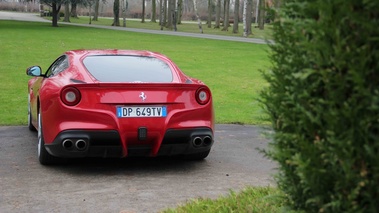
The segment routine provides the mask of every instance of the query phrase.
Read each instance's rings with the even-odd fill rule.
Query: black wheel
[[[53,156],[48,153],[45,147],[44,139],[43,135],[42,126],[41,116],[39,112],[38,115],[38,156],[39,162],[43,165],[51,165],[57,163],[57,158]]]
[[[31,107],[30,104],[30,96],[28,99],[28,126],[29,130],[34,131],[36,131],[36,128],[33,126],[32,121]]]
[[[207,151],[198,153],[186,155],[185,154],[184,159],[188,160],[192,160],[197,161],[205,159],[209,154],[210,152],[210,150]]]

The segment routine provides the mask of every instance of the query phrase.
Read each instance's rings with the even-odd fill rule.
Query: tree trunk
[[[163,1],[163,7],[164,11],[163,18],[163,26],[165,26],[167,22],[167,7],[168,3],[167,5],[168,0],[164,0],[165,1],[162,0],[160,1]]]
[[[69,3],[66,3],[65,5],[64,14],[64,18],[63,22],[70,22],[70,12]]]
[[[235,0],[234,13],[234,18],[233,29],[233,33],[238,33],[239,29],[238,30],[239,18],[239,7],[240,3],[239,1],[241,0]]]
[[[126,12],[128,4],[127,0],[121,0],[121,7],[122,13],[123,23],[123,27],[126,27]]]
[[[177,24],[181,24],[182,15],[183,7],[183,0],[178,0],[177,5]]]
[[[95,7],[94,16],[92,20],[94,21],[98,21],[99,6],[99,0],[95,0]]]
[[[78,18],[77,11],[77,2],[75,1],[74,0],[71,4],[71,17],[76,18]]]
[[[142,16],[141,19],[142,17],[141,23],[145,23],[145,0],[142,0]]]
[[[253,34],[252,33],[251,25],[252,23],[252,7],[253,3],[252,0],[247,0],[247,9],[246,20],[247,18],[246,25],[247,30],[246,28],[247,35]]]
[[[246,15],[246,29],[247,35],[248,35],[252,34],[251,27],[251,21],[253,17],[252,10],[253,12],[253,0],[247,0]]]
[[[224,18],[222,31],[228,31],[229,23],[229,12],[230,0],[225,0],[224,3],[224,15],[225,13]]]
[[[220,28],[220,23],[221,7],[221,0],[217,0],[216,9],[215,25],[214,28]]]
[[[265,0],[260,0],[259,3],[259,29],[262,30],[264,29],[265,17]]]
[[[151,22],[156,23],[156,0],[152,0],[152,9]]]
[[[208,28],[211,28],[212,18],[212,0],[208,0],[208,11],[207,24]]]
[[[243,37],[247,37],[248,36],[247,31],[247,0],[244,0],[243,5]]]
[[[197,8],[197,1],[195,0],[193,0],[195,15],[196,13],[196,17],[198,21],[198,25],[199,27],[200,33],[203,33],[203,31],[200,17],[199,16]]]
[[[167,15],[167,19],[166,28],[171,29],[173,29],[173,19],[175,4],[175,0],[168,0],[168,6]]]
[[[161,27],[160,29],[163,30],[165,19],[164,21],[165,16],[165,14],[164,16],[165,12],[164,1],[162,0],[160,0],[160,19],[159,23]]]
[[[61,5],[57,5],[59,4],[53,2],[52,5],[52,26],[54,27],[58,27],[58,18]]]
[[[120,4],[120,0],[114,0],[113,10],[114,14],[114,19],[112,25],[113,26],[120,26],[119,15]]]

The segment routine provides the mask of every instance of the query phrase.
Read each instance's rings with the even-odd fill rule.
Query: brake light
[[[77,88],[73,87],[67,87],[63,89],[61,93],[61,99],[63,103],[69,106],[73,106],[78,104],[80,102],[81,98],[81,94],[79,90]]]
[[[204,105],[208,103],[210,99],[211,94],[209,89],[206,87],[200,87],[196,92],[196,99],[199,104]]]

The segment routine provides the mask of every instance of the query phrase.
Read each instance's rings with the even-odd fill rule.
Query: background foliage
[[[274,130],[272,148],[267,154],[279,163],[278,186],[292,199],[292,208],[309,212],[378,212],[379,182],[379,35],[379,0],[336,0],[332,1],[320,0],[287,0],[282,6],[279,19],[274,25],[274,39],[277,43],[271,46],[272,52],[273,69],[264,75],[271,86],[262,93],[262,100],[271,119],[272,126]]]

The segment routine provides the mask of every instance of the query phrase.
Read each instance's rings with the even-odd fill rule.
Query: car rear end
[[[152,57],[132,57],[132,61],[125,63],[124,58],[109,56],[97,56],[84,59],[83,64],[95,79],[94,83],[77,83],[68,85],[62,88],[60,97],[61,103],[56,108],[45,112],[45,116],[52,118],[50,124],[55,127],[52,131],[45,133],[46,147],[50,154],[59,157],[109,157],[179,155],[197,156],[204,159],[214,143],[214,116],[211,92],[206,85],[188,79],[184,82],[179,81],[182,77],[172,64]],[[107,63],[96,63],[104,59]]]

